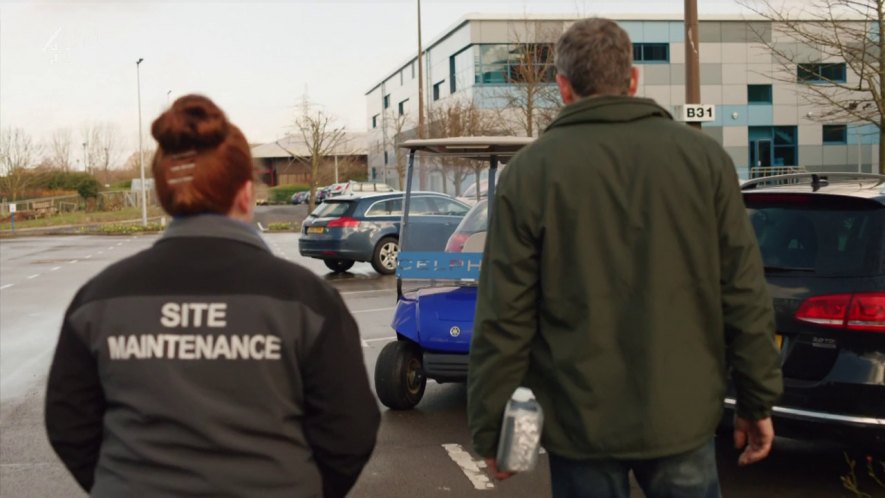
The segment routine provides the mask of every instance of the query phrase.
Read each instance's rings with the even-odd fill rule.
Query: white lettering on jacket
[[[111,335],[107,338],[110,359],[115,361],[120,360],[164,359],[177,360],[281,360],[281,341],[278,336],[264,334],[246,335],[190,335],[168,334]]]
[[[227,303],[222,302],[218,303],[185,303],[167,302],[162,305],[160,322],[163,326],[168,328],[187,327],[202,327],[205,320],[205,326],[212,328],[222,328],[226,326],[226,317]]]

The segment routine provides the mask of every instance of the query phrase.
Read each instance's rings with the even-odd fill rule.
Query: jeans
[[[677,455],[647,460],[571,460],[550,454],[550,463],[553,498],[630,498],[629,472],[632,470],[637,481],[648,498],[721,498],[715,455],[715,446],[712,440],[701,448]]]

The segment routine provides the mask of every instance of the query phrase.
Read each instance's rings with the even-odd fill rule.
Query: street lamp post
[[[146,193],[144,159],[142,139],[142,120],[141,109],[140,86],[140,64],[144,59],[140,58],[136,61],[137,81],[138,103],[138,112],[139,156],[141,183],[141,195],[142,217],[142,222],[143,226],[147,226],[147,198]]]

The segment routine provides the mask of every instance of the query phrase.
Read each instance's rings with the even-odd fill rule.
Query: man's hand
[[[760,461],[767,457],[770,451],[774,438],[774,431],[772,421],[770,417],[758,420],[750,420],[740,417],[735,417],[734,430],[734,441],[736,449],[743,449],[738,461],[739,465],[744,466]]]
[[[507,472],[497,470],[496,458],[486,458],[485,461],[490,472],[493,477],[498,480],[502,481],[509,478],[515,474],[512,472]]]

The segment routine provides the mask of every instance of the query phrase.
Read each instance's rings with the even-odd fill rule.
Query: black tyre
[[[375,271],[383,275],[389,275],[395,273],[397,264],[397,258],[399,250],[398,241],[395,237],[384,237],[379,241],[374,250],[371,263]]]
[[[411,409],[419,403],[423,396],[426,385],[426,378],[423,373],[422,358],[421,352],[415,344],[405,341],[397,341],[388,344],[383,348],[377,360],[374,377],[376,392],[381,402],[386,406],[395,410],[406,410]]]
[[[352,268],[354,264],[354,260],[338,259],[325,259],[324,262],[327,267],[334,272],[339,273],[344,272]]]

